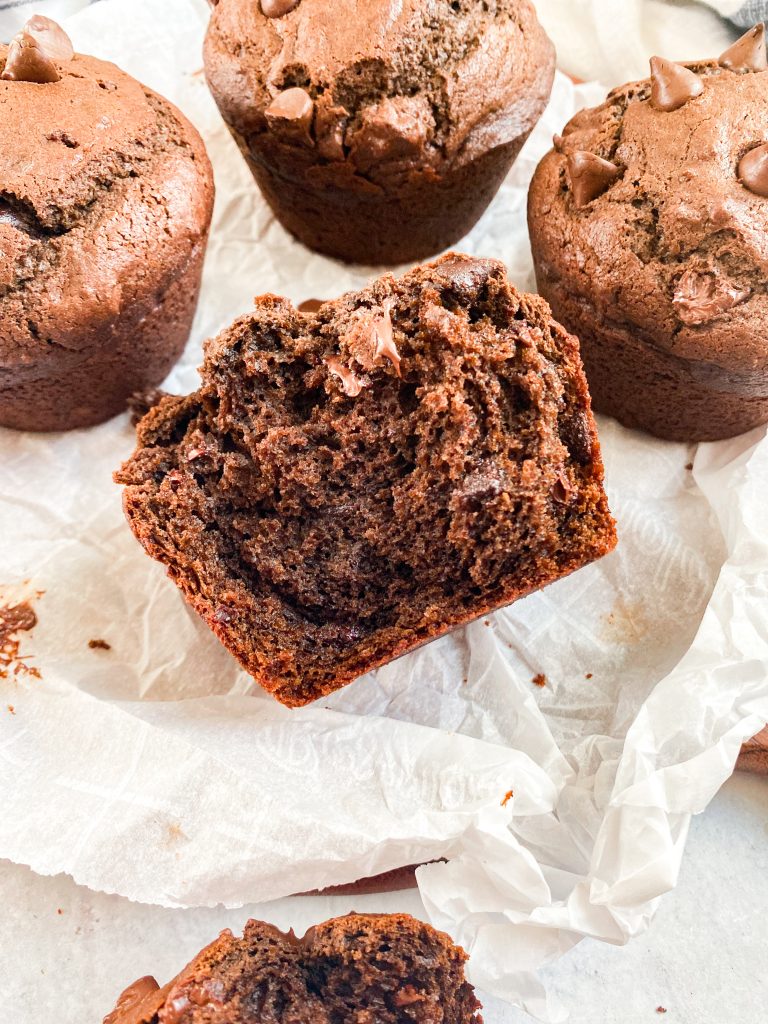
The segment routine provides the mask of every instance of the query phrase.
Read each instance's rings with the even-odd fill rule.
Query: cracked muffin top
[[[614,89],[601,106],[580,112],[571,120],[535,173],[529,199],[530,224],[546,277],[592,307],[597,320],[638,328],[646,339],[686,360],[714,363],[736,374],[768,368],[766,277],[768,273],[768,80],[764,28],[759,24],[717,59],[681,65],[653,58],[650,78]]]
[[[159,299],[166,285],[178,275],[210,221],[213,188],[211,168],[200,136],[177,109],[109,62],[73,53],[62,30],[46,19],[37,19],[43,26],[37,37],[24,30],[8,47],[0,45],[0,120],[5,138],[14,141],[0,150],[0,374],[34,363],[37,352],[54,346],[63,358],[98,344],[105,320],[120,314],[137,297],[156,290]],[[56,29],[59,49],[45,35]]]
[[[213,13],[205,47],[208,82],[227,122],[247,139],[269,130],[297,136],[312,132],[320,159],[350,161],[357,172],[382,185],[417,159],[420,166],[469,160],[530,130],[551,87],[555,54],[528,0],[367,0],[336,0],[332,5],[320,0],[219,0]]]

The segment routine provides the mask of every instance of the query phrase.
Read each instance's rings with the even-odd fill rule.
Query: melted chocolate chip
[[[723,67],[736,72],[762,71],[768,68],[768,58],[766,52],[765,25],[760,22],[742,36],[718,58],[718,63]]]
[[[47,17],[40,15],[33,15],[24,26],[23,31],[34,39],[42,53],[50,60],[59,63],[65,63],[71,61],[74,56],[74,48],[69,37],[59,24]]]
[[[748,151],[740,160],[737,173],[739,180],[743,186],[753,193],[762,197],[768,197],[768,143],[764,143]]]
[[[375,318],[373,325],[373,357],[375,361],[381,358],[387,359],[394,367],[398,377],[402,376],[400,371],[401,357],[394,341],[392,320],[389,307],[385,307],[383,316]]]
[[[568,174],[574,201],[577,207],[583,207],[607,191],[620,175],[620,170],[616,165],[592,153],[580,150],[568,155],[567,161]]]
[[[672,300],[679,317],[684,323],[694,326],[709,322],[748,298],[750,294],[749,290],[735,287],[713,272],[700,273],[692,270],[686,270],[677,283]]]
[[[654,107],[665,112],[674,111],[702,93],[704,89],[704,84],[700,77],[682,65],[654,56],[650,61],[651,73],[651,102]]]
[[[261,8],[262,12],[266,17],[276,19],[284,16],[296,8],[301,0],[261,0]]]
[[[349,397],[357,397],[361,392],[365,382],[355,374],[352,370],[345,366],[336,357],[332,357],[325,360],[331,374],[339,379],[341,383],[342,389]]]
[[[9,46],[4,70],[1,79],[12,81],[40,84],[50,84],[60,81],[61,76],[54,63],[42,50],[34,37],[27,33],[22,31],[11,42]]]
[[[394,366],[397,377],[401,376],[400,368],[401,358],[394,340],[390,300],[385,300],[381,306],[370,309],[361,309],[344,337],[345,348],[353,360],[366,371],[372,371],[380,360],[386,359]]]

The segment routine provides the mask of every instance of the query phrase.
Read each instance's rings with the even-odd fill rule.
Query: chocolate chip
[[[315,299],[306,299],[298,305],[298,311],[306,313],[313,313],[318,311],[324,303],[323,300]]]
[[[311,145],[312,141],[310,132],[314,111],[314,104],[312,98],[305,90],[298,87],[292,87],[280,93],[265,110],[265,115],[270,127],[290,137]]]
[[[567,504],[571,495],[572,489],[566,476],[560,472],[553,486],[552,493],[553,499],[560,504]]]
[[[651,102],[654,107],[666,112],[674,111],[703,92],[704,84],[699,76],[682,65],[654,56],[650,61],[652,86]]]
[[[738,166],[738,178],[742,185],[753,193],[762,197],[768,197],[768,143],[764,143],[748,151],[741,159]]]
[[[559,430],[561,439],[570,453],[572,458],[580,465],[588,465],[593,459],[593,445],[591,432],[585,414],[579,410],[575,410],[561,418]]]
[[[263,14],[269,18],[281,18],[296,8],[301,0],[261,0],[261,9]]]
[[[567,159],[567,167],[573,199],[577,207],[583,207],[607,191],[610,186],[621,174],[619,168],[614,164],[594,154],[587,151],[578,150],[570,154]]]
[[[60,81],[61,77],[54,63],[41,49],[34,37],[22,31],[11,42],[9,46],[4,70],[1,79],[12,81],[40,84],[50,84]]]
[[[66,63],[72,60],[74,56],[74,48],[69,37],[59,24],[47,17],[40,15],[33,15],[24,26],[23,31],[34,38],[41,52],[49,59],[58,63]]]
[[[719,56],[718,62],[721,66],[736,72],[747,71],[762,71],[768,67],[768,59],[766,52],[765,27],[763,23],[759,23],[749,30],[730,47]]]
[[[493,260],[481,259],[458,255],[450,255],[437,262],[432,271],[435,282],[448,287],[461,299],[470,300],[478,295],[492,277],[500,277],[502,273],[501,264]]]
[[[104,1020],[103,1024],[120,1024],[130,1010],[138,1006],[146,997],[159,990],[159,986],[156,980],[152,977],[147,976],[139,979],[126,989],[120,996],[114,1009]]]

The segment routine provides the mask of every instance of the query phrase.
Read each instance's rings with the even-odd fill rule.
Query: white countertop
[[[548,970],[548,982],[571,1011],[571,1024],[639,1024],[662,1019],[669,1024],[752,1024],[768,1007],[768,780],[737,774],[721,791],[703,815],[694,819],[679,886],[664,899],[648,933],[622,949],[586,941]],[[22,867],[0,861],[0,990],[3,996],[3,1020],[11,1024],[98,1024],[120,990],[137,977],[152,972],[164,983],[225,926],[237,931],[253,915],[301,931],[313,922],[353,909],[375,911],[403,909],[420,914],[417,892],[353,898],[297,898],[235,910],[170,910],[137,904],[76,886],[68,877],[43,878]],[[530,1018],[495,1000],[485,999],[485,1024],[520,1024]],[[8,978],[3,965],[8,956],[29,966]]]

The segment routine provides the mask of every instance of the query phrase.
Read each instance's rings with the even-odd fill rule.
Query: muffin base
[[[246,139],[230,129],[258,185],[278,221],[305,246],[320,253],[347,262],[374,265],[393,265],[416,261],[451,247],[470,231],[492,201],[531,131],[443,174],[433,170],[413,172],[396,192],[390,192],[352,174],[345,164],[319,164],[292,176],[282,173],[295,157],[295,149],[275,143],[269,148],[284,151],[271,157],[264,145],[266,137],[258,136],[258,146],[250,147]]]
[[[207,238],[203,237],[195,247],[187,263],[156,305],[146,308],[138,306],[120,320],[104,324],[101,343],[65,365],[58,362],[53,373],[44,373],[45,365],[39,365],[40,375],[0,385],[0,427],[37,432],[61,431],[89,427],[103,422],[124,411],[132,393],[157,386],[177,362],[188,339],[197,305]]]
[[[644,339],[637,330],[602,319],[593,309],[539,273],[537,277],[538,290],[551,306],[554,317],[579,338],[582,358],[595,411],[612,416],[625,426],[646,432],[662,439],[680,442],[700,442],[720,440],[741,434],[768,421],[768,376],[761,381],[739,379],[713,364],[693,363],[679,358]]]

